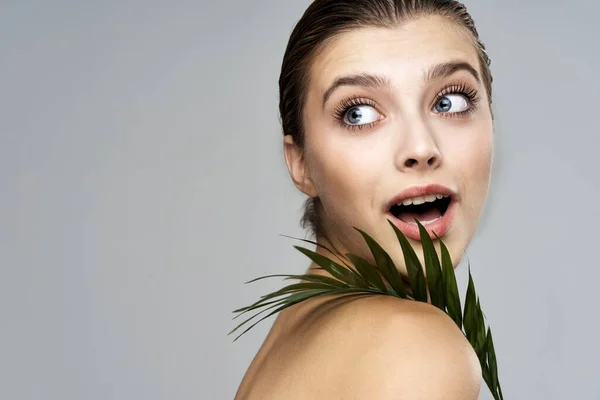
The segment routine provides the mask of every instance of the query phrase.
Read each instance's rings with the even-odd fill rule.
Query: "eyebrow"
[[[391,80],[387,76],[368,73],[360,73],[351,75],[339,77],[328,87],[323,96],[323,109],[331,96],[339,87],[346,86],[357,86],[374,89],[391,87]],[[422,81],[426,82],[439,80],[449,76],[459,71],[465,71],[471,74],[479,84],[482,81],[476,68],[466,61],[451,61],[452,62],[438,63],[424,73]]]
[[[465,71],[469,73],[474,77],[478,84],[482,82],[478,72],[476,68],[469,63],[465,61],[453,61],[449,62],[437,64],[427,71],[424,78],[424,81],[433,81],[442,79],[451,75],[459,71]]]

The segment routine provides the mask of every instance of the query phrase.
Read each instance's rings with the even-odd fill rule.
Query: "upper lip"
[[[416,197],[429,195],[438,194],[450,196],[452,200],[456,200],[456,192],[452,190],[445,186],[438,184],[427,184],[429,185],[417,186],[413,186],[406,189],[392,198],[387,205],[386,212],[390,210],[392,206],[396,205],[406,199]]]

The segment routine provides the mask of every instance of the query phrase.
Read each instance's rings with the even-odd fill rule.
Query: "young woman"
[[[422,255],[416,217],[434,238],[433,231],[445,241],[456,267],[475,232],[488,192],[493,154],[493,119],[491,109],[491,76],[488,59],[473,22],[463,5],[453,0],[315,0],[293,30],[285,53],[280,78],[280,107],[284,136],[284,155],[290,175],[296,187],[308,196],[303,224],[309,227],[318,243],[337,249],[341,254],[353,253],[373,261],[369,249],[354,226],[368,233],[387,250],[402,275],[407,276],[403,255],[389,219],[409,238],[418,255]],[[330,400],[334,399],[477,400],[481,384],[481,369],[476,354],[462,333],[446,314],[429,304],[386,296],[338,297],[329,296],[305,301],[281,312],[238,389],[236,399]],[[311,274],[327,274],[322,270],[311,270]]]

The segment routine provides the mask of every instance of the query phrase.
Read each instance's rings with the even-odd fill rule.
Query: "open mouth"
[[[424,198],[412,199],[405,200],[403,203],[394,205],[389,210],[392,215],[403,222],[415,224],[414,220],[416,219],[423,224],[430,223],[442,218],[448,209],[452,201],[451,196],[440,195],[435,196],[428,196]]]

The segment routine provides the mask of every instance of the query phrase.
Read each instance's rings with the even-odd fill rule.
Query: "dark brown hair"
[[[473,37],[478,56],[484,84],[488,94],[488,102],[491,106],[492,80],[490,68],[490,60],[480,39],[472,18],[463,4],[454,0],[315,0],[307,9],[292,31],[283,59],[279,81],[280,99],[279,105],[283,134],[292,136],[296,145],[304,150],[305,136],[302,119],[304,103],[312,62],[320,50],[333,38],[345,32],[363,27],[374,27],[393,28],[406,21],[420,17],[432,15],[442,16],[468,30]],[[319,197],[309,197],[305,202],[301,226],[310,230],[311,234],[317,237],[324,236],[321,217],[322,207]]]

